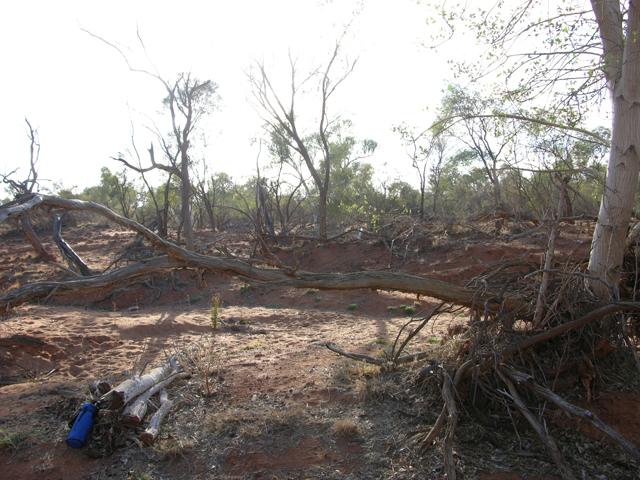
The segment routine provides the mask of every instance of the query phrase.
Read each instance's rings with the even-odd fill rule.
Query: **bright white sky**
[[[261,135],[261,122],[250,102],[251,94],[246,74],[254,59],[264,60],[270,72],[283,72],[288,67],[287,50],[300,60],[301,69],[326,63],[336,38],[358,10],[343,46],[347,56],[360,58],[354,74],[344,84],[331,107],[332,111],[352,120],[356,137],[376,139],[380,146],[371,161],[378,172],[378,178],[409,177],[409,160],[391,127],[403,122],[425,128],[432,117],[425,108],[433,111],[450,76],[446,61],[474,50],[467,45],[449,42],[437,53],[423,46],[430,33],[426,20],[430,13],[427,6],[414,0],[322,1],[317,0],[151,1],[113,0],[109,2],[29,0],[3,3],[0,9],[0,60],[3,72],[0,83],[4,98],[0,126],[4,150],[0,158],[0,172],[6,173],[28,161],[28,143],[24,121],[26,115],[39,130],[41,146],[40,177],[79,188],[97,183],[101,166],[119,169],[119,165],[108,158],[129,147],[133,120],[139,147],[143,152],[148,142],[144,126],[161,120],[163,89],[154,79],[129,71],[118,53],[81,31],[81,26],[123,47],[134,65],[152,69],[135,37],[137,25],[147,46],[148,56],[163,77],[173,79],[178,71],[192,71],[199,79],[212,79],[218,84],[222,102],[208,123],[205,157],[211,171],[226,171],[237,179],[253,173],[257,148],[249,139]]]

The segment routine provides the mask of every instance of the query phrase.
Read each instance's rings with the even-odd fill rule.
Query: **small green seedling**
[[[214,330],[218,328],[219,320],[219,312],[222,302],[220,296],[216,294],[214,294],[211,299],[211,305],[210,318],[211,326]]]
[[[416,312],[416,307],[414,306],[402,304],[401,305],[395,306],[389,306],[388,305],[387,310],[391,312],[401,312],[408,316],[414,315]]]
[[[415,314],[416,312],[416,308],[413,306],[411,306],[405,305],[403,309],[402,309],[405,314],[405,315],[410,316]]]
[[[354,311],[358,309],[358,304],[352,303],[354,304],[350,304],[347,306],[347,310],[352,311]]]

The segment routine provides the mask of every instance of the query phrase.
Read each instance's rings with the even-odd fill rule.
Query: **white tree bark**
[[[589,267],[590,273],[602,281],[592,281],[590,286],[595,293],[604,299],[610,296],[611,288],[618,286],[625,247],[625,240],[634,203],[640,168],[640,43],[638,39],[640,32],[640,1],[630,0],[628,9],[626,30],[623,30],[623,17],[618,0],[590,0],[597,20],[604,51],[604,71],[612,97],[613,111],[611,148],[604,191],[593,239]]]
[[[150,419],[148,428],[140,434],[140,440],[147,445],[152,445],[155,441],[159,433],[159,430],[163,419],[174,405],[173,401],[169,399],[166,389],[160,392],[160,406],[158,409]]]

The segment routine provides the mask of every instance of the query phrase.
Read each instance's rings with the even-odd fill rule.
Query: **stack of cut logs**
[[[99,405],[110,410],[121,410],[120,421],[129,426],[136,427],[142,425],[150,401],[154,395],[159,394],[159,406],[149,420],[147,428],[140,435],[140,440],[147,445],[153,444],[158,435],[162,420],[175,404],[169,397],[165,388],[175,380],[189,375],[182,371],[176,359],[172,357],[163,365],[153,369],[143,375],[135,375],[106,392],[99,400]]]

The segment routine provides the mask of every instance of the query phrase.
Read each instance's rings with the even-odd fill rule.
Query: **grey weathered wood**
[[[111,407],[115,409],[120,408],[129,403],[133,399],[155,385],[167,379],[177,368],[177,363],[173,357],[163,365],[152,370],[146,374],[140,376],[136,375],[122,382],[108,393],[108,397],[110,401]]]
[[[70,265],[72,267],[76,269],[84,276],[90,276],[92,273],[90,269],[82,259],[64,239],[62,238],[61,231],[62,224],[60,215],[54,215],[53,230],[53,238],[61,253]]]
[[[148,428],[140,434],[140,439],[144,444],[149,445],[153,444],[158,436],[160,427],[163,419],[174,405],[173,401],[169,399],[166,389],[160,392],[160,406],[158,409],[150,419]]]
[[[17,217],[28,211],[35,206],[42,202],[42,197],[39,195],[35,195],[29,199],[16,205],[12,204],[11,205],[0,208],[0,223],[8,219]]]
[[[149,400],[158,392],[164,389],[175,380],[179,378],[183,378],[189,374],[185,373],[174,373],[171,376],[148,389],[137,397],[126,406],[122,414],[122,420],[126,423],[136,425],[141,423],[146,414]]]

